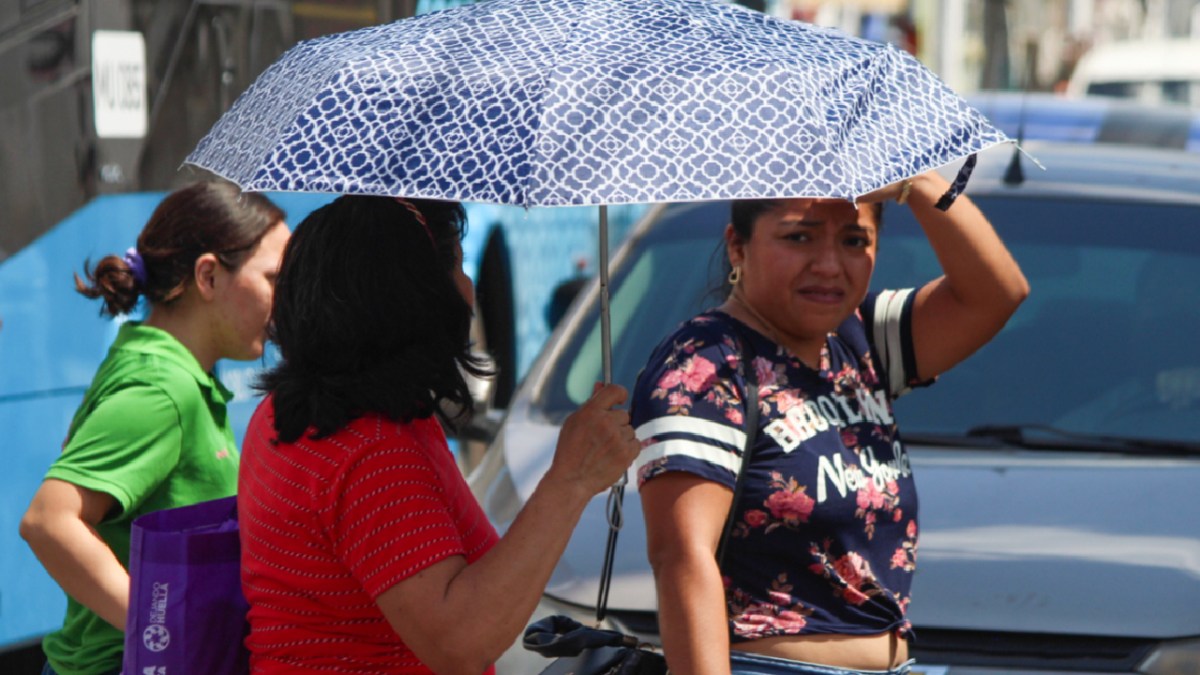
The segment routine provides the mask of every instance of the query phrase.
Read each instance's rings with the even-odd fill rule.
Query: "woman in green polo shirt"
[[[75,285],[84,296],[103,300],[102,314],[127,315],[144,296],[150,309],[144,321],[124,323],[73,419],[60,457],[51,467],[22,520],[19,532],[69,598],[63,627],[42,642],[48,661],[44,674],[97,675],[120,672],[129,589],[128,562],[131,521],[145,513],[235,494],[239,455],[225,411],[231,394],[211,372],[218,359],[251,360],[263,354],[275,276],[289,233],[282,211],[261,194],[242,193],[228,182],[198,182],[173,192],[158,206],[138,238],[137,247],[120,256],[106,256]]]

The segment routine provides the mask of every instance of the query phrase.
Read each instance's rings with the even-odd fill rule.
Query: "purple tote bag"
[[[248,607],[241,589],[236,496],[150,513],[133,520],[130,556],[130,606],[126,627],[123,675],[232,675],[248,672],[248,652],[243,644],[249,628],[246,617]]]

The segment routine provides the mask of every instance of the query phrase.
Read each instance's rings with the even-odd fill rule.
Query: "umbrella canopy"
[[[528,206],[608,204],[765,197],[837,197],[850,199],[1009,140],[913,57],[893,47],[798,22],[781,20],[716,0],[488,0],[477,4],[300,43],[264,72],[219,121],[186,161],[255,191],[296,191],[420,197]]]

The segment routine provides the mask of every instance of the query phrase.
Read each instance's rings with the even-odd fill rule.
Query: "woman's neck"
[[[742,297],[741,289],[736,285],[727,300],[719,309],[748,325],[786,350],[793,356],[815,370],[819,369],[821,351],[824,345],[824,340],[810,344],[785,338],[785,334],[777,328]]]
[[[183,307],[152,306],[143,325],[160,329],[170,334],[191,352],[205,372],[212,372],[218,357],[212,349],[207,338],[208,332],[202,317],[195,311],[188,311]]]

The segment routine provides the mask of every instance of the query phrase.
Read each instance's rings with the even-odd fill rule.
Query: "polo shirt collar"
[[[168,332],[136,321],[127,321],[120,328],[111,348],[150,354],[171,361],[186,371],[203,387],[223,403],[228,403],[233,397],[233,393],[223,385],[216,376],[203,370],[195,356],[180,342]]]

